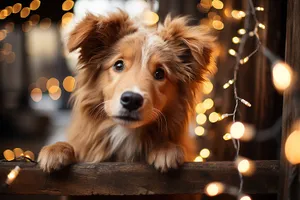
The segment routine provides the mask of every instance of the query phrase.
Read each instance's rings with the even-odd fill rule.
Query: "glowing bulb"
[[[220,120],[222,120],[230,116],[230,114],[222,114],[220,118]]]
[[[198,103],[200,104],[197,104],[195,109],[196,111],[196,113],[200,114],[201,113],[205,113],[206,111],[206,109],[205,109],[203,104],[202,103]]]
[[[206,124],[205,123],[207,119],[206,115],[202,113],[201,113],[199,114],[198,114],[196,118],[196,122],[200,125]]]
[[[222,9],[224,6],[223,2],[219,0],[213,0],[212,2],[212,6],[216,9]]]
[[[31,94],[30,95],[33,101],[38,102],[42,99],[42,93],[41,89],[38,88],[34,88],[31,92]]]
[[[217,113],[216,112],[212,112],[209,116],[209,120],[211,123],[215,123],[215,122],[219,121],[220,117],[221,116]]]
[[[30,13],[30,9],[28,7],[24,7],[21,11],[20,13],[20,17],[23,18],[24,18],[28,17]]]
[[[33,0],[30,4],[30,9],[32,10],[36,10],[40,7],[40,3],[42,3],[38,0]]]
[[[300,150],[299,146],[300,142],[300,127],[299,130],[297,130],[291,133],[288,137],[285,143],[285,154],[287,159],[290,163],[294,165],[299,164],[300,164]]]
[[[232,124],[230,128],[230,131],[232,138],[236,139],[240,139],[242,136],[243,138],[243,136],[245,132],[245,126],[240,122],[236,122]]]
[[[282,62],[278,62],[273,66],[272,73],[273,79],[273,83],[277,90],[282,91],[283,91],[289,87],[292,81],[292,71],[290,67],[286,63]]]
[[[218,20],[213,20],[212,25],[214,29],[218,30],[222,30],[224,27],[224,23],[222,21]]]
[[[204,83],[203,86],[203,92],[204,94],[208,94],[211,93],[212,89],[213,91],[213,84],[209,81],[208,81]]]
[[[30,159],[33,160],[35,159],[34,153],[30,151],[25,151],[24,154],[25,157]]]
[[[195,134],[199,136],[200,136],[204,135],[205,129],[201,126],[197,126],[195,129]]]
[[[246,16],[246,13],[244,11],[240,11],[234,10],[231,12],[232,17],[236,19],[240,19]]]
[[[265,29],[265,25],[261,23],[259,23],[258,26],[259,27],[262,29]]]
[[[235,36],[235,37],[232,38],[232,42],[235,44],[238,44],[240,42],[240,38],[239,38]]]
[[[75,89],[75,78],[71,76],[67,76],[64,80],[63,82],[63,86],[66,91],[71,92]]]
[[[248,62],[249,58],[248,56],[240,60],[240,64],[246,64],[244,63]]]
[[[63,27],[70,23],[72,20],[74,16],[74,14],[70,12],[65,13],[62,17],[62,25]]]
[[[205,99],[203,102],[203,104],[204,108],[208,110],[212,108],[214,104],[214,101],[212,99],[208,98],[209,99]]]
[[[14,4],[13,7],[12,12],[14,13],[18,13],[22,8],[22,4],[18,3]]]
[[[233,56],[237,55],[236,54],[236,51],[232,49],[229,49],[228,53]]]
[[[264,8],[262,7],[256,7],[255,10],[258,11],[264,11]]]
[[[14,148],[13,151],[15,155],[16,158],[19,158],[23,156],[24,154],[23,150],[20,148]]]
[[[239,11],[238,14],[240,18],[247,16],[245,15],[247,14],[243,11]]]
[[[205,191],[208,196],[215,196],[222,193],[224,190],[224,185],[222,183],[218,182],[211,182],[213,183],[209,183],[205,188]]]
[[[238,32],[238,34],[243,35],[247,32],[246,31],[245,29],[239,29]]]
[[[15,155],[14,152],[9,149],[8,149],[4,151],[3,154],[4,158],[8,161],[11,161],[15,159]]]
[[[238,162],[238,170],[242,173],[246,173],[250,168],[250,162],[246,159],[242,159],[242,160]]]
[[[251,198],[250,197],[246,195],[247,196],[243,196],[238,200],[251,200]]]
[[[71,0],[67,0],[63,2],[65,3],[62,4],[62,10],[64,11],[68,11],[72,9],[74,5],[74,2]]]
[[[223,85],[223,89],[227,89],[230,85],[229,83],[226,83]]]
[[[208,158],[210,155],[210,153],[209,149],[205,148],[201,150],[199,154],[202,158]]]
[[[251,107],[251,104],[247,101],[243,99],[240,99],[241,102],[245,105],[249,107]]]
[[[12,170],[11,171],[7,176],[6,184],[10,185],[15,179],[18,175],[20,171],[21,170],[19,166],[17,166]]]
[[[194,162],[203,162],[204,161],[202,157],[201,156],[197,156],[194,160]]]
[[[226,133],[223,137],[224,140],[226,141],[231,139],[231,134],[230,133]]]

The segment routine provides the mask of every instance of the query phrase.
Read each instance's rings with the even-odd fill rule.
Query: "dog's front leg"
[[[184,147],[181,146],[177,144],[169,142],[167,142],[154,147],[148,156],[148,163],[152,165],[154,165],[154,167],[162,172],[166,172],[167,170],[171,168],[175,169],[179,166],[183,164],[185,160],[185,154]]]
[[[65,142],[57,142],[55,144],[43,147],[40,152],[39,154],[38,161],[40,166],[43,171],[50,172],[61,169],[62,168],[75,162],[76,162],[75,155],[73,147],[69,144]]]

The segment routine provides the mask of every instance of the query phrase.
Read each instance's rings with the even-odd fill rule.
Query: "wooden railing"
[[[229,185],[238,186],[239,182],[238,174],[233,162],[217,162],[195,163],[186,163],[181,169],[162,174],[147,164],[135,163],[111,163],[89,164],[77,164],[53,174],[47,174],[31,163],[0,163],[0,181],[5,182],[8,173],[18,164],[22,169],[19,175],[12,184],[11,186],[3,190],[0,194],[39,194],[62,195],[132,195],[155,194],[187,194],[202,193],[206,184],[212,181],[221,181]],[[279,169],[279,161],[255,161],[256,170],[253,175],[245,178],[244,192],[251,194],[259,194],[278,193]]]

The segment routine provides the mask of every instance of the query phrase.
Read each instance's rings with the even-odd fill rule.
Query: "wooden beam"
[[[147,164],[133,163],[111,163],[89,164],[76,164],[67,169],[55,173],[50,175],[43,172],[37,167],[32,165],[32,163],[12,163],[0,163],[0,181],[4,182],[11,169],[18,165],[22,168],[19,175],[10,187],[3,190],[0,194],[38,194],[61,195],[132,195],[155,194],[187,194],[202,193],[206,184],[212,181],[221,181],[227,184],[237,186],[239,183],[237,172],[233,162],[217,162],[195,163],[187,163],[179,170],[172,171],[166,174],[162,174]],[[256,170],[254,175],[249,177],[245,177],[244,191],[250,194],[264,194],[277,193],[279,161],[256,161]]]
[[[284,94],[283,113],[282,147],[280,167],[280,173],[279,200],[300,200],[300,166],[296,165],[292,166],[286,159],[284,151],[285,142],[291,132],[292,127],[296,120],[300,118],[300,54],[299,47],[300,49],[300,28],[299,24],[300,18],[299,12],[300,12],[300,0],[288,0],[287,13],[286,41],[286,61],[292,68],[295,73],[298,77],[292,88]]]

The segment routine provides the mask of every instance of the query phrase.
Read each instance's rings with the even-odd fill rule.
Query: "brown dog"
[[[81,66],[77,78],[77,91],[73,94],[74,102],[73,115],[69,134],[68,142],[61,142],[42,148],[38,160],[41,168],[45,171],[50,172],[75,162],[90,162],[94,163],[106,161],[146,161],[164,173],[170,168],[176,168],[185,161],[192,161],[194,145],[188,134],[188,127],[190,120],[194,120],[194,110],[201,85],[207,73],[211,70],[212,50],[214,39],[205,28],[198,26],[187,26],[187,18],[182,17],[173,19],[167,17],[163,25],[158,26],[156,30],[139,27],[130,19],[126,13],[120,11],[105,17],[88,14],[82,22],[78,24],[71,34],[68,43],[68,50],[73,51],[80,48],[79,62]]]

